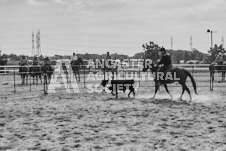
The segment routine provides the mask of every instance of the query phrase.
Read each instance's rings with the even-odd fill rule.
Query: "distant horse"
[[[41,71],[42,73],[41,68],[40,66],[30,66],[29,69],[30,76],[34,77],[33,78],[33,84],[35,84],[35,78],[36,80],[36,84],[38,84],[38,77],[40,80],[42,84],[42,75]]]
[[[188,93],[190,98],[190,102],[192,99],[189,88],[186,85],[186,81],[187,77],[190,77],[192,83],[196,94],[197,94],[196,87],[196,83],[192,75],[186,70],[182,68],[173,68],[169,70],[167,74],[170,73],[172,74],[170,75],[174,75],[174,76],[170,76],[174,78],[172,78],[158,79],[159,71],[159,66],[158,66],[153,63],[148,67],[147,68],[144,64],[143,72],[147,71],[150,67],[151,72],[156,75],[155,76],[154,82],[155,80],[155,93],[153,97],[154,99],[156,95],[156,94],[159,89],[160,85],[162,85],[163,84],[167,92],[171,97],[171,101],[172,100],[172,96],[169,91],[167,85],[168,84],[172,83],[177,82],[182,85],[182,93],[180,97],[180,100],[182,100],[182,96],[183,96],[185,89]],[[176,78],[173,77],[175,76],[176,74]]]
[[[80,82],[80,69],[82,64],[83,66],[83,62],[81,58],[79,57],[76,61],[72,61],[71,64],[72,69],[76,79],[77,80]]]
[[[216,63],[211,63],[213,64],[210,64],[209,68],[211,79],[212,77],[212,81],[214,81],[214,76],[215,72],[221,72],[221,77],[222,75],[221,82],[225,82],[225,78],[226,68],[226,63],[225,63],[222,65],[217,66]]]
[[[41,67],[41,71],[43,72],[44,76],[48,76],[46,78],[48,79],[46,79],[49,84],[51,80],[51,76],[53,75],[54,69],[50,66],[52,65],[44,65],[42,66]]]
[[[26,80],[26,84],[28,84],[28,74],[29,70],[28,66],[22,66],[21,65],[20,70],[19,72],[21,73],[19,73],[21,77],[22,83],[22,85],[25,84],[25,78]]]

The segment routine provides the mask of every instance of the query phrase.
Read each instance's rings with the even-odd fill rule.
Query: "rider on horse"
[[[158,61],[158,65],[164,65],[161,67],[160,68],[158,72],[162,72],[165,78],[166,71],[167,73],[171,68],[172,70],[172,63],[170,54],[166,52],[165,47],[164,49],[163,47],[159,50],[162,56],[159,62]]]
[[[74,62],[78,60],[78,58],[74,52],[73,55],[71,57],[70,62],[71,60],[70,64],[73,65]]]
[[[111,61],[111,57],[108,51],[107,54],[107,55],[105,59],[105,66],[108,68],[110,68],[111,64],[112,65]]]
[[[51,61],[49,57],[45,57],[47,58],[44,58],[44,65],[51,65]]]
[[[21,59],[19,63],[20,66],[28,66],[28,61],[25,55],[22,55]],[[20,67],[19,70],[19,72],[22,72],[21,69],[22,71],[22,67]]]
[[[39,65],[39,58],[36,56],[34,56],[33,61],[33,63],[31,63],[35,66]]]

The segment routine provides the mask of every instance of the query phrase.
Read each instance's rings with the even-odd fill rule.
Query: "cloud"
[[[68,10],[73,11],[90,12],[98,12],[107,10],[109,11],[113,10],[117,11],[116,10],[123,7],[127,2],[127,0],[94,0],[61,0],[52,0],[54,3],[67,5]]]
[[[69,4],[64,0],[53,0],[54,3],[63,4]]]
[[[27,3],[31,5],[41,5],[45,4],[49,2],[49,0],[26,0]]]

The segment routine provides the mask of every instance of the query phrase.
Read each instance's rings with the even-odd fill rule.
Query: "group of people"
[[[20,66],[28,66],[29,64],[29,62],[26,56],[24,55],[22,55],[20,60],[19,63]],[[38,57],[36,56],[34,56],[32,61],[32,65],[35,66],[41,65],[41,64]],[[43,65],[51,65],[51,59],[48,57],[46,57],[45,56]],[[78,58],[74,52],[73,55],[72,55],[70,60],[71,62],[71,64],[78,59]]]
[[[170,54],[167,52],[166,52],[165,48],[162,47],[159,51],[161,55],[161,59],[160,60],[157,64],[158,66],[162,65],[159,70],[159,72],[164,72],[170,68],[172,67],[172,62]],[[221,65],[223,64],[223,53],[219,53],[216,58],[215,61],[216,64]],[[19,65],[24,66],[28,65],[29,63],[26,57],[27,56],[22,55],[21,59],[19,63]],[[34,56],[33,60],[32,65],[40,65],[40,62],[38,57],[36,56]],[[74,52],[70,59],[71,64],[73,64],[74,61],[78,60],[78,58],[76,54]],[[49,57],[45,57],[47,58],[44,58],[44,65],[50,65],[51,63],[51,59]],[[109,53],[108,51],[105,59],[108,60],[106,59],[111,59],[111,57]]]
[[[29,62],[26,56],[24,55],[22,55],[22,56],[19,63],[20,66],[28,66],[29,64]],[[36,56],[34,56],[32,61],[32,65],[37,66],[35,65],[40,65],[40,62],[38,57]],[[47,58],[44,58],[44,65],[50,65],[51,63],[51,59],[49,57],[45,57]]]

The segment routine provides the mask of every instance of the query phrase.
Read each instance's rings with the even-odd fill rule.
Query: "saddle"
[[[173,71],[177,68],[172,66],[173,65],[169,65],[167,66],[163,66],[159,68],[158,72],[160,73],[157,75],[162,77],[155,77],[155,79],[154,80],[158,82],[162,81],[166,81],[165,80],[167,73],[173,73]],[[173,77],[173,75],[170,76]],[[163,78],[163,79],[160,78],[164,77]],[[162,75],[163,73],[163,77]]]

